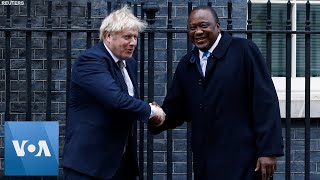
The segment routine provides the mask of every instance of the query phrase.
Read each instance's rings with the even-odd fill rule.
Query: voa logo
[[[28,140],[23,140],[20,146],[18,140],[12,140],[13,145],[17,155],[18,156],[22,157],[26,155],[25,154],[24,148]],[[43,152],[45,156],[50,157],[51,155],[50,151],[49,150],[48,146],[45,140],[40,140],[38,143],[38,153],[34,156],[41,156],[42,152]],[[27,150],[31,153],[34,153],[36,150],[37,149],[35,145],[33,144],[31,144],[27,146]]]
[[[5,147],[4,170],[5,176],[57,176],[58,174],[59,143],[58,139],[59,135],[59,125],[57,121],[51,121],[45,122],[40,121],[24,122],[13,122],[5,122]]]

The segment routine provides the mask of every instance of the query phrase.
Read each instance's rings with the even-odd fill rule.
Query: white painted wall
[[[298,77],[294,78],[291,78],[291,117],[294,118],[301,118],[305,116],[305,78],[303,77]],[[320,116],[320,77],[312,77],[310,81],[311,82],[310,89],[310,116],[319,118]],[[281,117],[285,118],[286,110],[285,102],[286,98],[286,78],[284,77],[272,77],[278,95],[280,106],[281,113]]]

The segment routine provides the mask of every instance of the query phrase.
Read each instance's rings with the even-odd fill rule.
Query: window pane
[[[320,76],[320,35],[318,34],[312,34],[311,37],[311,76]],[[298,34],[297,37],[297,76],[302,77],[305,75],[305,35],[303,34]],[[311,30],[315,30],[319,31],[320,29],[320,5],[318,4],[311,4],[310,19]],[[297,30],[305,30],[306,10],[305,4],[298,4],[297,7]]]
[[[285,76],[285,64],[286,44],[285,40],[286,34],[272,34],[272,38],[271,42],[272,44],[271,49],[272,55],[271,64],[272,68],[271,72],[273,76]],[[286,4],[271,4],[271,25],[273,30],[286,30]],[[252,14],[253,30],[265,30],[267,26],[267,4],[252,4]],[[266,59],[267,47],[266,34],[262,33],[254,33],[253,36],[253,41],[257,44]]]

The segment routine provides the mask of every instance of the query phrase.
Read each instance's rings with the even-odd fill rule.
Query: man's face
[[[119,32],[107,33],[105,35],[105,40],[108,47],[112,52],[115,56],[122,60],[128,59],[132,57],[134,50],[137,44],[138,30],[136,29],[125,29]]]
[[[191,13],[188,20],[188,34],[190,39],[195,46],[199,49],[203,51],[205,51],[209,50],[216,40],[220,32],[220,24],[216,22],[215,18],[209,10],[205,10],[199,9],[201,10],[196,10],[192,12]]]

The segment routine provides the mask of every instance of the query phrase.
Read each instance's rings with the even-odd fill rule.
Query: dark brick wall
[[[11,115],[10,119],[14,121],[21,121],[25,120],[26,105],[26,93],[25,32],[12,32],[11,45],[11,60],[10,64],[11,68],[10,76],[11,80]],[[52,62],[53,66],[52,71],[52,119],[60,122],[60,148],[62,151],[65,120],[65,104],[66,100],[65,96],[66,84],[66,33],[60,32],[54,32],[52,42],[53,52]],[[32,32],[32,120],[45,120],[46,102],[46,81],[47,75],[46,64],[47,46],[46,34],[42,32]],[[155,100],[161,103],[166,93],[166,34],[156,32],[155,51]],[[173,130],[173,167],[174,179],[186,179],[186,125]],[[292,179],[303,179],[304,165],[304,131],[302,123],[298,123],[292,130],[292,135],[291,139],[292,143]],[[3,131],[5,106],[5,33],[0,30],[0,179],[3,175],[4,141],[4,135]],[[154,179],[165,179],[166,171],[166,139],[167,135],[165,132],[155,137],[154,144]],[[312,174],[311,179],[320,179],[320,143],[319,139],[320,133],[318,122],[312,123],[311,138],[311,170]],[[43,28],[47,27],[47,0],[32,0],[31,5],[31,9],[32,27]],[[87,24],[87,13],[86,4],[87,0],[72,1],[72,28],[86,28]],[[172,18],[174,28],[186,28],[187,12],[187,6],[188,0],[173,0],[173,7]],[[233,0],[233,15],[232,24],[234,29],[245,29],[246,25],[246,0]],[[53,22],[53,27],[66,27],[67,21],[67,0],[54,0],[52,16]],[[25,5],[21,6],[11,6],[11,27],[18,28],[22,28],[26,26],[27,0],[23,0]],[[187,44],[186,34],[176,33],[173,37],[173,55],[174,69],[180,58],[186,53]],[[92,0],[92,22],[93,28],[99,28],[101,21],[107,15],[106,4],[107,0]],[[86,48],[86,33],[82,32],[72,33],[72,61]],[[222,28],[226,30],[227,20],[227,2],[223,0],[216,0],[211,2],[220,17]],[[155,25],[160,28],[166,28],[167,24],[167,1],[157,0],[156,1],[160,7]],[[279,159],[278,172],[274,179],[284,179],[285,164],[284,157]],[[0,27],[4,27],[6,22],[6,6],[0,6]],[[194,6],[201,4],[206,4],[208,0],[192,0]],[[97,42],[98,34],[96,31],[93,35],[93,43]],[[114,0],[113,3],[126,3],[122,0]],[[147,81],[147,64],[146,62],[145,75]],[[147,82],[145,84],[145,92],[147,92]]]

